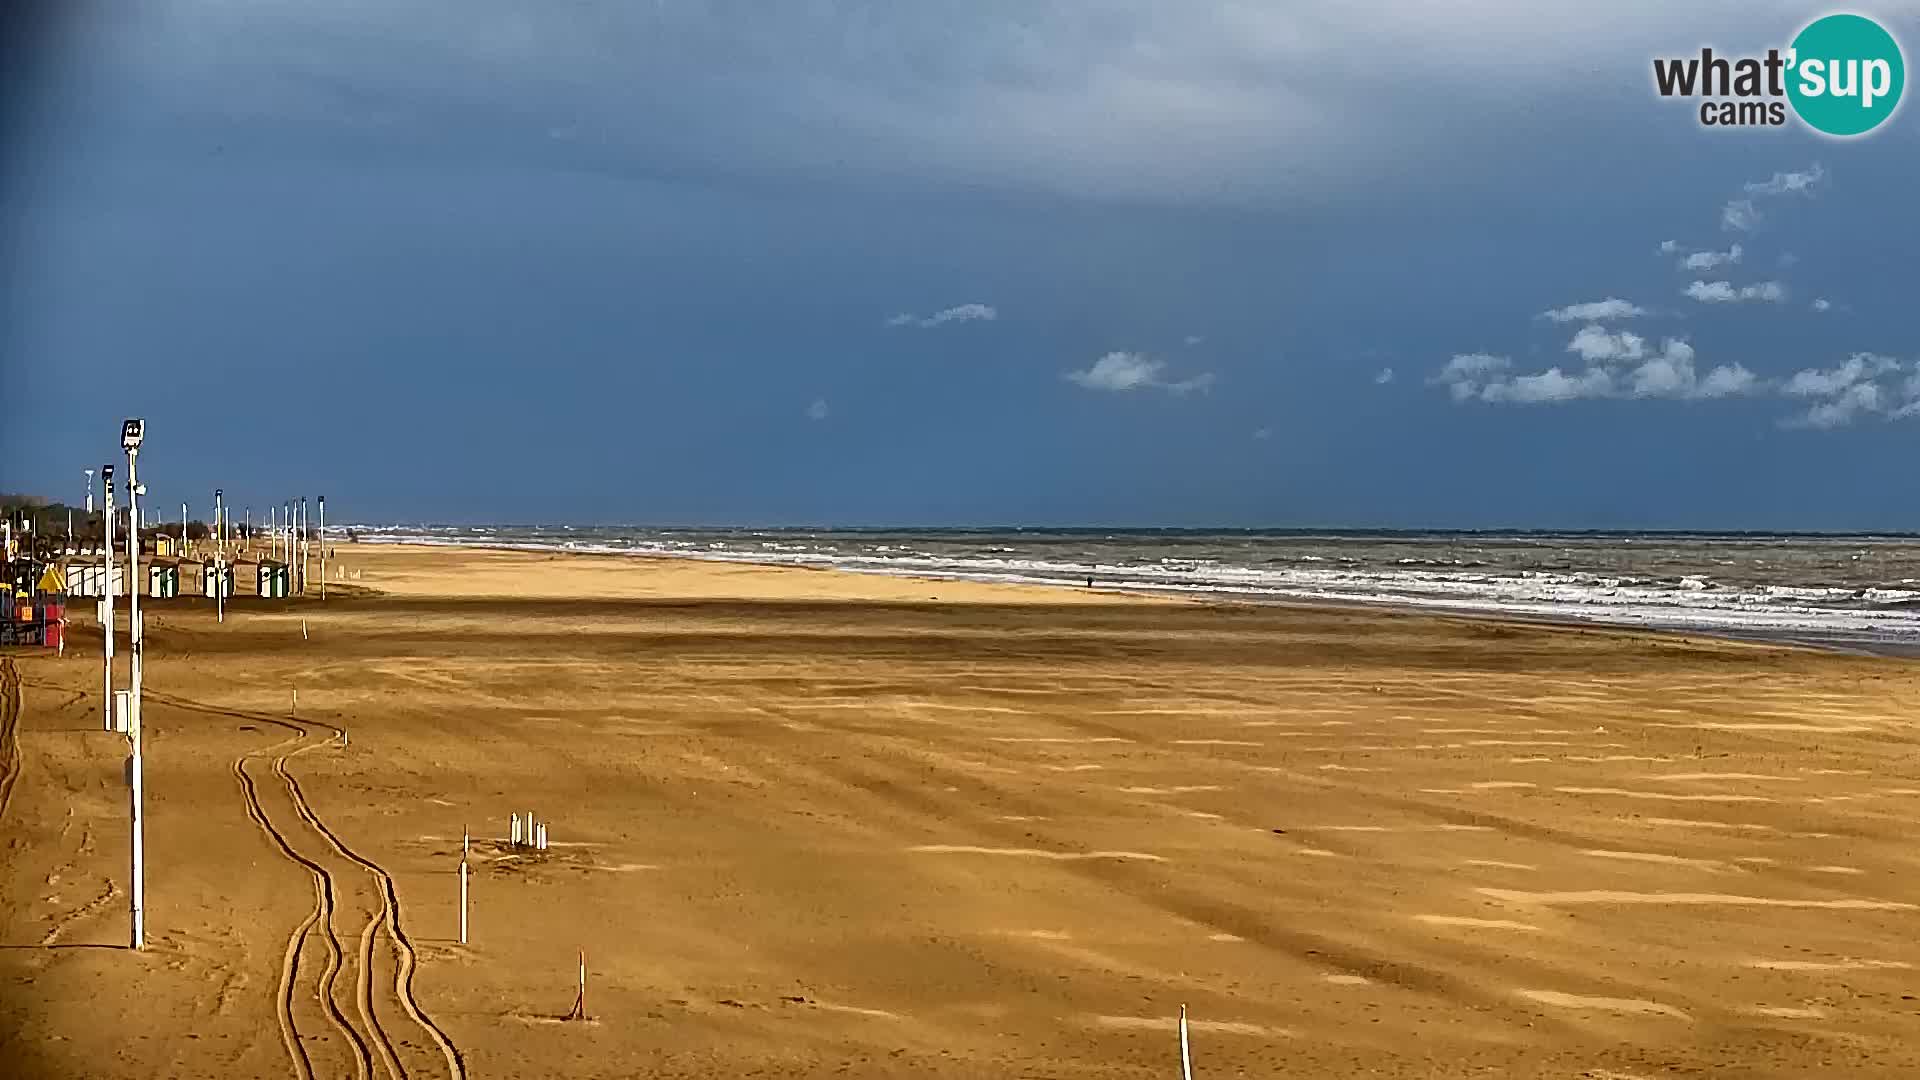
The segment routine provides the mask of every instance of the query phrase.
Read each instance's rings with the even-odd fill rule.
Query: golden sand
[[[355,591],[286,602],[243,599],[220,627],[203,599],[148,604],[148,950],[125,951],[128,868],[122,739],[99,731],[99,631],[78,625],[65,658],[13,653],[25,708],[1,730],[0,1076],[947,1077],[1177,1076],[1173,1018],[1188,1005],[1199,1077],[1920,1076],[1920,966],[1917,685],[1910,664],[1725,643],[1337,609],[1140,600],[1099,593],[664,560],[340,545]],[[454,941],[462,830],[473,833],[471,944]],[[505,845],[509,814],[531,810],[551,827],[546,853]],[[569,1021],[580,949],[588,965],[587,1021]]]

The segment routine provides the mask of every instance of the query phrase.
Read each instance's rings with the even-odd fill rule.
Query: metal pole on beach
[[[326,567],[327,549],[325,496],[318,496],[320,559],[320,565],[322,573],[320,588],[320,598],[324,601],[326,594]]]
[[[137,479],[137,453],[143,439],[144,421],[130,418],[123,426],[123,441],[128,461],[129,508],[131,527],[128,536],[129,565],[132,578],[130,585],[130,724],[131,754],[129,764],[132,857],[131,878],[131,947],[137,950],[144,948],[144,849],[143,826],[143,726],[141,712],[143,634],[139,608],[138,561],[140,542],[138,523],[138,497],[142,490]]]
[[[112,731],[115,727],[113,681],[114,627],[114,525],[113,466],[107,463],[101,470],[105,490],[104,577],[102,585],[102,614],[104,669],[103,700],[104,730]]]
[[[305,593],[310,571],[311,542],[307,501],[306,497],[302,497],[300,503],[300,527],[299,532],[301,563],[301,592]]]
[[[217,488],[214,493],[215,507],[214,513],[215,583],[217,622],[224,623],[224,604],[225,582],[224,559],[223,491]]]

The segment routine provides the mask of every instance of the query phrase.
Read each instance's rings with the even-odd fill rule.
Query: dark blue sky
[[[11,82],[0,181],[0,360],[6,378],[0,486],[78,499],[83,469],[109,459],[120,416],[148,417],[144,475],[169,514],[223,485],[241,505],[325,492],[336,519],[788,523],[1920,528],[1916,287],[1920,113],[1907,106],[1876,134],[1843,143],[1789,128],[1715,132],[1651,90],[1651,57],[1782,45],[1817,10],[1783,3],[1623,4],[1559,14],[1492,0],[1442,14],[1244,2],[714,3],[178,3],[101,6],[42,29],[30,77]],[[1920,5],[1866,7],[1905,42],[1920,42]]]

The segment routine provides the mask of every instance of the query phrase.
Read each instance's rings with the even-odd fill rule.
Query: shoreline
[[[1841,638],[1827,639],[1681,626],[1658,626],[1433,604],[1313,597],[1266,596],[1231,591],[1199,592],[1096,583],[1093,587],[1041,580],[1011,580],[925,571],[869,569],[753,558],[745,555],[712,556],[644,551],[586,551],[542,545],[484,542],[363,539],[348,544],[427,551],[463,550],[595,559],[618,559],[675,564],[745,566],[769,571],[822,572],[859,577],[928,582],[977,584],[1024,590],[1062,590],[1078,595],[1099,595],[1170,602],[1363,613],[1367,612],[1470,621],[1476,623],[1653,638],[1666,641],[1699,639],[1742,646],[1899,661],[1920,659],[1920,643],[1867,642]]]

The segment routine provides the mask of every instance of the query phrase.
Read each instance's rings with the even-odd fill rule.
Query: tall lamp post
[[[104,580],[102,586],[102,599],[101,619],[103,631],[104,677],[104,730],[111,731],[115,728],[113,681],[115,587],[114,582],[114,552],[113,547],[115,516],[113,485],[113,464],[105,464],[100,469],[104,488]]]
[[[300,555],[300,592],[304,594],[309,576],[311,548],[307,498],[303,496],[300,501],[299,551]]]
[[[224,623],[224,596],[226,589],[226,582],[224,556],[224,516],[223,493],[221,489],[216,489],[214,493],[214,520],[213,524],[215,555],[215,586],[217,622]]]
[[[137,479],[137,454],[143,440],[144,424],[142,419],[129,419],[124,422],[122,440],[127,455],[130,527],[128,537],[130,580],[130,741],[129,780],[131,791],[131,947],[137,950],[144,948],[144,865],[143,814],[143,722],[141,704],[143,636],[139,607],[138,561],[140,548],[138,498],[143,491]]]

